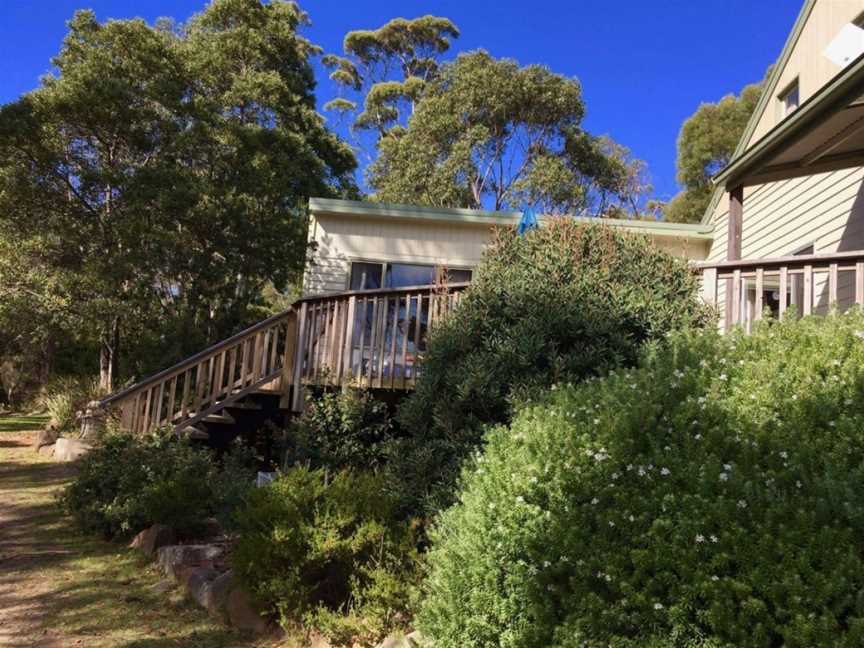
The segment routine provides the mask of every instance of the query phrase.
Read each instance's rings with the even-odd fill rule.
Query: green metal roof
[[[522,216],[521,212],[509,211],[492,211],[455,208],[445,208],[320,198],[310,198],[309,209],[312,214],[367,217],[372,218],[387,218],[472,225],[515,225]],[[712,240],[712,227],[701,224],[670,223],[661,221],[647,221],[582,217],[573,216],[577,221],[594,222],[655,236]],[[540,215],[540,221],[553,217]]]

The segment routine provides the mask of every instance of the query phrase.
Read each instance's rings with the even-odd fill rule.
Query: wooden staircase
[[[302,408],[306,386],[356,386],[373,389],[408,390],[415,386],[429,333],[458,302],[468,283],[348,292],[301,298],[291,307],[148,378],[90,405],[84,422],[114,415],[124,430],[139,434],[167,428],[178,434],[214,441],[215,430],[236,427],[241,418],[248,422],[256,408],[255,395],[268,395],[279,400],[275,410],[299,412]]]

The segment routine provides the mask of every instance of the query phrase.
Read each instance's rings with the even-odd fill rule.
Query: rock
[[[212,567],[214,561],[222,555],[224,548],[214,545],[175,545],[163,546],[157,550],[157,559],[159,566],[166,575],[180,578],[182,570],[189,567]]]
[[[420,633],[416,631],[406,635],[399,633],[389,636],[376,647],[378,648],[417,648],[420,644]]]
[[[210,583],[216,579],[219,575],[217,571],[209,567],[202,567],[198,568],[193,568],[187,578],[185,584],[187,593],[200,607],[206,607],[205,598],[206,590]]]
[[[55,447],[53,443],[49,445],[44,445],[38,448],[38,454],[45,456],[53,456]]]
[[[176,587],[175,581],[168,579],[164,579],[151,587],[151,589],[158,594],[163,594],[168,592]]]
[[[73,461],[89,451],[93,447],[83,440],[64,437],[57,438],[54,448],[54,457],[60,461]]]
[[[52,446],[52,452],[53,450],[53,446],[59,437],[59,432],[56,426],[50,423],[45,428],[38,433],[33,445],[35,451],[39,452],[43,447]]]
[[[137,534],[128,547],[138,549],[148,557],[152,557],[158,549],[165,546],[174,545],[177,541],[176,534],[172,528],[168,526],[160,524],[155,524]]]
[[[226,606],[229,594],[237,585],[232,572],[230,570],[220,575],[205,585],[202,594],[202,600],[201,605],[206,608],[209,614],[215,618],[223,621],[226,617]]]
[[[226,603],[226,610],[229,621],[231,625],[239,629],[252,631],[256,633],[263,633],[267,631],[269,627],[267,619],[261,615],[260,611],[254,605],[249,594],[243,589],[239,588],[235,588],[230,591]]]

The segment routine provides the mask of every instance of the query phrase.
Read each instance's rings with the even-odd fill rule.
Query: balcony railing
[[[413,389],[420,371],[419,363],[425,351],[429,333],[458,302],[468,283],[418,287],[357,291],[303,298],[286,311],[261,322],[171,367],[91,405],[90,418],[108,410],[119,416],[122,427],[132,432],[143,433],[165,426],[180,431],[212,416],[253,391],[266,390],[282,392],[284,405],[298,410],[302,407],[304,386],[338,386],[352,384],[368,388],[404,390]]]
[[[830,313],[833,308],[840,312],[854,305],[864,305],[864,251],[739,260],[716,263],[701,263],[696,266],[702,277],[702,289],[704,300],[719,310],[721,326],[725,331],[735,326],[742,326],[749,332],[754,322],[766,316],[781,317],[791,309],[799,316]]]

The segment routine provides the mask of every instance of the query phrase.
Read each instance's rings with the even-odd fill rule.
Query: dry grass
[[[0,418],[0,646],[16,647],[65,648],[69,646],[143,648],[189,647],[214,648],[275,646],[275,641],[246,636],[210,620],[204,612],[186,600],[178,590],[163,595],[153,590],[162,577],[139,556],[122,545],[79,534],[55,504],[55,494],[69,478],[73,469],[69,464],[58,464],[32,451],[33,431],[44,425],[44,418],[13,416]]]

